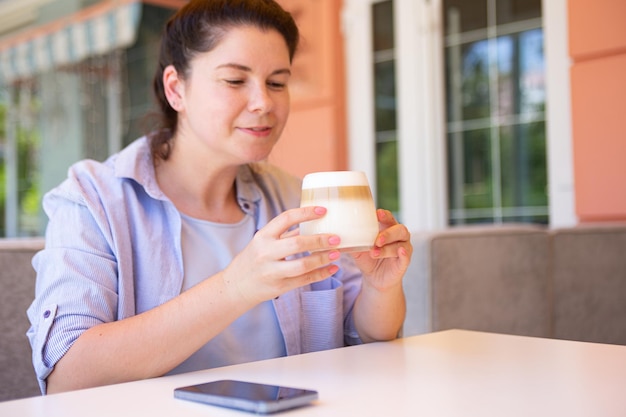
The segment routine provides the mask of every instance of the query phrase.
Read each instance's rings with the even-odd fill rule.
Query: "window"
[[[159,37],[166,20],[174,11],[168,8],[143,4],[136,42],[127,49],[118,48],[99,55],[91,55],[78,62],[35,72],[26,79],[0,86],[0,237],[30,236],[43,234],[46,224],[41,205],[42,194],[53,188],[66,178],[68,167],[76,161],[86,158],[102,160],[143,134],[150,127],[144,124],[144,117],[152,107],[154,102],[150,87],[157,59]]]
[[[548,210],[545,119],[545,80],[541,2],[537,0],[445,0],[444,5],[448,187],[450,224],[519,222],[548,223]]]
[[[366,171],[381,205],[397,200],[399,218],[412,230],[430,230],[471,223],[533,222],[561,226],[577,224],[574,199],[569,81],[569,57],[567,51],[567,0],[445,0],[427,1],[405,0],[344,0],[343,21],[347,69],[349,167]],[[393,187],[384,184],[389,172],[398,174]],[[395,92],[392,102],[389,88],[392,73]],[[390,123],[392,103],[395,127]],[[384,108],[387,118],[380,118]]]
[[[40,101],[38,97],[38,87],[36,82],[23,82],[16,88],[10,87],[3,90],[0,107],[0,236],[30,236],[39,234],[39,208],[40,204],[39,171],[36,167],[39,161],[40,133],[37,124],[40,111]]]
[[[397,120],[394,45],[393,2],[389,0],[374,4],[372,12],[373,42],[374,101],[376,178],[376,202],[379,207],[383,207],[397,214],[399,209],[397,138],[396,129]]]

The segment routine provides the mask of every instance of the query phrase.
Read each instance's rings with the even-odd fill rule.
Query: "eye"
[[[234,86],[238,86],[244,84],[244,80],[240,79],[226,79],[225,82],[229,85]]]
[[[276,82],[272,81],[268,81],[267,83],[268,87],[274,90],[282,90],[286,87],[286,83]]]

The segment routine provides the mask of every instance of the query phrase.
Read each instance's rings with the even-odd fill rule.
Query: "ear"
[[[179,76],[177,71],[173,65],[168,65],[163,72],[163,84],[166,97],[170,105],[174,110],[179,111],[183,109],[182,94],[184,90],[184,82]]]

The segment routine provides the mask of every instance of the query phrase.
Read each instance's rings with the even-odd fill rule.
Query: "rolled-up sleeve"
[[[96,325],[116,319],[118,302],[116,262],[102,233],[89,209],[75,201],[63,197],[57,190],[45,197],[44,206],[49,217],[48,228],[46,234],[46,247],[33,257],[33,266],[37,273],[37,279],[35,299],[27,311],[31,326],[27,333],[32,349],[32,360],[42,393],[46,393],[46,380],[56,364],[84,331]]]
[[[67,179],[44,196],[43,207],[48,219],[45,248],[33,257],[33,266],[37,275],[35,298],[27,312],[31,325],[27,333],[32,349],[32,359],[42,393],[46,394],[46,380],[57,363],[85,331],[100,324],[124,319],[154,308],[179,294],[182,284],[183,275],[180,239],[180,216],[173,204],[162,194],[154,178],[154,170],[148,139],[142,138],[102,163],[85,159],[70,167]]]

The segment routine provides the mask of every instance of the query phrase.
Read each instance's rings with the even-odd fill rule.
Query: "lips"
[[[245,127],[241,128],[241,130],[251,135],[257,136],[258,137],[265,136],[269,135],[272,131],[272,127],[268,126],[255,126],[251,127]]]

